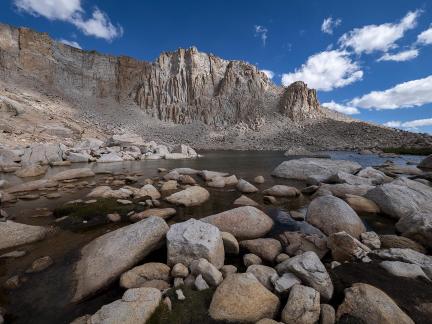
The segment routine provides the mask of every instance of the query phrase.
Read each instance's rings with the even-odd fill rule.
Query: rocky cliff
[[[54,89],[68,97],[109,98],[121,103],[131,100],[149,114],[161,120],[182,124],[200,121],[208,125],[219,126],[231,125],[242,122],[252,125],[258,124],[269,113],[279,112],[295,120],[318,115],[320,110],[315,91],[307,89],[305,84],[298,82],[285,89],[278,87],[253,65],[240,61],[228,61],[213,55],[199,52],[196,48],[180,49],[174,52],[163,53],[152,63],[140,61],[127,57],[114,57],[78,49],[53,41],[47,34],[35,32],[26,28],[16,28],[6,25],[0,25],[0,79],[26,79]]]

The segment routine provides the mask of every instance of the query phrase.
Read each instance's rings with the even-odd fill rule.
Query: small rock
[[[196,206],[200,205],[206,201],[207,201],[210,195],[207,190],[199,186],[193,186],[181,191],[173,194],[164,199],[173,204],[186,206],[187,207],[192,206]]]
[[[329,248],[331,249],[333,259],[340,262],[357,260],[361,260],[366,257],[369,252],[371,251],[370,248],[363,244],[359,241],[347,233],[343,231],[336,233],[330,235],[327,243]]]
[[[263,191],[263,194],[278,197],[285,197],[289,198],[296,197],[300,195],[300,191],[297,188],[284,185],[276,185],[272,187]]]
[[[258,256],[262,259],[266,261],[273,262],[277,255],[281,253],[282,249],[281,243],[277,240],[272,238],[259,238],[261,239],[247,240],[239,242],[240,247],[245,249],[254,254]]]
[[[0,255],[0,259],[5,258],[18,258],[23,256],[26,255],[27,252],[23,250],[15,250],[17,251],[13,251]]]
[[[47,256],[34,260],[30,268],[26,270],[26,273],[33,273],[40,272],[46,269],[51,266],[54,262],[51,257]]]
[[[253,193],[258,191],[258,188],[257,188],[245,180],[244,179],[240,179],[237,185],[237,188],[240,192],[245,193]]]
[[[223,242],[224,246],[225,253],[230,254],[236,255],[239,254],[239,244],[235,237],[231,234],[227,232],[221,232]]]
[[[162,191],[176,190],[178,185],[177,181],[175,180],[169,180],[162,185],[161,190]]]
[[[122,274],[120,278],[120,286],[127,289],[131,288],[135,288],[144,287],[145,282],[156,280],[160,280],[168,282],[170,277],[170,272],[171,270],[166,264],[154,262],[150,262],[133,268],[130,270]]]
[[[255,207],[259,206],[259,204],[250,198],[243,195],[242,196],[236,199],[233,204],[235,205],[242,206],[255,206]]]
[[[265,178],[263,176],[259,175],[260,176],[256,176],[254,179],[254,182],[258,184],[261,184],[265,182]]]
[[[163,219],[167,219],[176,214],[176,209],[172,208],[151,208],[138,213],[137,213],[131,216],[130,219],[132,222],[136,222],[149,217],[154,216],[159,217]]]
[[[180,287],[184,285],[184,279],[179,277],[175,277],[177,278],[174,278],[174,288],[176,288]]]
[[[195,286],[198,291],[202,291],[203,290],[209,289],[209,285],[207,283],[203,278],[201,274],[197,276],[195,280]]]
[[[430,280],[419,265],[415,264],[413,264],[397,261],[382,261],[379,265],[390,273],[396,276],[408,278],[414,278],[421,277]]]
[[[198,259],[200,260],[196,260],[192,261],[190,265],[191,273],[196,276],[201,275],[208,284],[212,286],[217,286],[222,282],[223,278],[223,276],[221,272],[212,264],[207,260],[203,258]]]
[[[332,305],[326,304],[322,304],[320,305],[321,309],[319,321],[319,324],[334,324],[336,320],[335,316],[335,310]]]
[[[120,222],[121,220],[121,216],[117,213],[111,213],[113,214],[108,214],[107,217],[109,221],[114,222]]]
[[[280,263],[290,258],[291,257],[287,254],[285,253],[281,253],[275,258],[275,262],[278,263]]]
[[[257,278],[260,283],[270,291],[273,291],[273,287],[272,278],[274,277],[278,277],[276,270],[270,267],[263,265],[252,265],[247,268],[246,273],[251,273]]]
[[[175,278],[185,278],[189,275],[189,271],[187,267],[181,263],[178,263],[174,265],[171,271],[171,276]]]
[[[171,300],[167,295],[163,300],[163,302],[167,308],[169,312],[170,311],[171,313],[172,309],[172,304]]]
[[[180,300],[185,300],[186,298],[181,289],[179,289],[175,291],[177,296],[177,299]]]
[[[252,265],[258,265],[262,264],[262,261],[260,257],[254,254],[248,253],[250,254],[245,254],[243,257],[243,261],[246,267],[248,267]]]
[[[237,268],[233,265],[224,265],[220,270],[223,276],[223,278],[225,278],[229,275],[235,273],[237,273]]]
[[[287,303],[282,312],[281,317],[284,323],[315,323],[318,321],[320,313],[320,295],[315,289],[298,284],[294,285],[290,292]]]
[[[364,232],[366,233],[361,233],[360,236],[362,243],[369,247],[371,249],[379,249],[381,246],[381,242],[379,236],[374,232]]]
[[[291,273],[284,273],[283,275],[279,277],[277,275],[273,281],[275,291],[281,294],[286,293],[295,285],[297,284],[301,284],[301,280],[293,274]]]
[[[119,199],[117,201],[119,204],[126,205],[132,204],[133,202],[129,200]]]

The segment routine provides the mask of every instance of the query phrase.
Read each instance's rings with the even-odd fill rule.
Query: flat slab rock
[[[9,220],[5,222],[0,222],[0,250],[24,244],[30,243],[44,239],[48,233],[49,229],[39,226],[28,225],[14,222]]]
[[[92,294],[117,279],[122,273],[131,268],[161,244],[164,240],[169,228],[165,221],[158,217],[151,217],[134,224],[126,226],[101,236],[89,243],[81,249],[81,256],[74,269],[74,278],[77,284],[74,293],[73,301],[78,301]]]
[[[347,172],[351,174],[361,169],[361,165],[356,162],[344,160],[337,160],[313,158],[303,158],[283,162],[273,170],[272,175],[277,177],[290,179],[305,180],[309,177],[314,175],[318,175],[330,177],[331,176],[339,171]]]

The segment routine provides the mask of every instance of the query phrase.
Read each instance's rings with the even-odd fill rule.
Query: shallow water
[[[43,241],[18,248],[27,251],[26,256],[15,259],[0,259],[0,284],[15,274],[22,274],[36,258],[48,255],[54,259],[54,265],[40,273],[26,275],[27,281],[18,290],[6,291],[0,287],[0,304],[9,311],[8,322],[15,323],[67,323],[77,317],[87,313],[93,313],[103,305],[120,297],[122,292],[116,283],[96,296],[79,304],[69,304],[73,265],[78,257],[79,249],[93,239],[120,226],[128,225],[127,221],[116,224],[110,224],[103,218],[90,218],[74,227],[59,226],[63,223],[56,223],[54,217],[31,217],[38,213],[37,208],[48,208],[52,210],[63,206],[65,202],[84,197],[92,189],[84,186],[70,190],[58,199],[50,199],[42,198],[30,201],[20,201],[4,208],[9,214],[15,216],[17,221],[29,224],[52,226],[57,231]],[[87,166],[97,172],[110,171],[115,175],[126,174],[139,174],[139,182],[134,186],[139,186],[145,178],[158,177],[157,168],[165,168],[188,167],[201,170],[223,171],[251,181],[257,174],[266,177],[266,183],[256,186],[262,190],[276,184],[287,184],[301,188],[305,186],[303,182],[272,178],[269,173],[279,164],[287,159],[282,152],[219,151],[199,152],[205,156],[194,160],[155,160],[100,164],[73,164],[72,168]],[[242,194],[234,189],[209,189],[212,198],[201,206],[188,208],[177,208],[177,213],[169,222],[178,222],[192,217],[199,218],[233,208],[232,202]],[[284,216],[283,210],[294,210],[300,208],[308,203],[307,198],[284,200],[277,208],[264,208],[277,223],[271,234],[291,228],[290,222]],[[361,155],[349,152],[325,152],[333,158],[358,161],[363,167],[378,165],[389,159],[372,155]],[[363,219],[368,227],[380,233],[390,233],[394,232],[392,220],[376,216],[364,216]],[[407,161],[420,162],[421,156],[404,156],[393,160],[397,164],[405,165]],[[164,261],[164,249],[154,253],[145,259],[153,261],[157,260]],[[24,180],[10,174],[0,176],[13,184],[19,183]],[[47,177],[71,167],[56,167],[49,170]],[[107,175],[99,174],[95,177],[96,184],[103,184]],[[264,206],[261,194],[257,193],[249,196]],[[169,206],[163,202],[162,207]],[[0,254],[9,251],[4,249]]]

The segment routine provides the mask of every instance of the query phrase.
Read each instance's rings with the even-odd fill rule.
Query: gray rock
[[[256,264],[255,265],[251,265],[247,268],[246,273],[252,273],[262,285],[268,289],[268,290],[272,291],[274,290],[272,280],[274,277],[278,278],[277,271],[272,268],[264,265],[260,265]]]
[[[10,194],[31,191],[42,190],[55,187],[59,184],[55,181],[47,179],[40,179],[42,180],[37,180],[25,182],[24,183],[13,186],[6,189],[5,192]]]
[[[202,170],[199,174],[205,181],[209,181],[213,179],[215,177],[224,177],[229,175],[228,173],[212,171],[204,170]]]
[[[104,142],[98,139],[94,138],[87,138],[78,143],[74,146],[74,149],[78,151],[91,151],[91,150],[95,151],[100,149],[104,144]]]
[[[362,177],[368,179],[372,181],[372,184],[377,185],[392,181],[393,179],[381,171],[375,169],[371,167],[366,167],[358,172],[356,176]]]
[[[90,295],[109,284],[155,249],[158,248],[163,241],[168,230],[168,226],[163,219],[156,217],[151,217],[134,224],[126,226],[101,236],[91,242],[81,249],[81,256],[75,267],[74,274],[74,278],[77,282],[73,297],[73,301],[78,301]]]
[[[235,236],[238,240],[253,239],[262,237],[270,231],[274,224],[272,219],[259,209],[251,206],[245,206],[236,208],[217,214],[202,218],[201,221],[212,224],[219,228],[219,230],[230,233]]]
[[[180,223],[173,224],[167,234],[167,251],[168,265],[172,266],[179,263],[189,266],[192,261],[201,258],[207,259],[211,263],[218,269],[224,265],[224,248],[221,234],[217,227],[201,221],[193,219],[189,219],[188,221]]]
[[[428,169],[432,169],[432,155],[430,155],[428,156],[421,161],[418,165],[419,168]]]
[[[195,278],[195,282],[194,284],[196,289],[199,291],[205,290],[210,288],[209,286],[201,274]]]
[[[90,177],[96,176],[95,175],[95,174],[91,169],[87,168],[78,168],[76,169],[72,169],[60,172],[56,174],[52,177],[53,180],[58,181],[68,180],[75,179]]]
[[[432,248],[432,213],[429,211],[423,211],[419,212],[414,212],[413,214],[401,217],[396,224],[396,229],[401,232],[403,236],[410,238],[420,243],[425,247]]]
[[[123,159],[118,154],[114,152],[109,152],[111,153],[104,154],[99,158],[97,160],[98,163],[106,163],[119,162],[123,162]]]
[[[89,162],[92,158],[92,156],[85,152],[69,152],[69,153],[67,156],[67,160],[73,163],[84,163]]]
[[[295,323],[312,324],[317,322],[319,318],[320,312],[320,295],[315,289],[297,284],[291,289],[287,303],[282,312],[281,318],[284,323]]]
[[[212,264],[206,259],[202,258],[200,258],[200,259],[192,261],[190,264],[191,273],[196,276],[201,275],[208,284],[212,286],[217,286],[222,282],[223,278],[223,276],[221,272]]]
[[[346,183],[352,185],[373,185],[373,183],[370,179],[354,175],[350,173],[340,171],[330,176],[326,181],[326,182],[331,183]]]
[[[379,265],[390,273],[396,276],[408,278],[414,278],[421,277],[430,280],[426,275],[420,266],[416,264],[407,263],[398,261],[382,261]]]
[[[277,277],[273,277],[272,280],[273,278],[272,283],[273,281],[275,291],[281,294],[287,293],[293,286],[297,284],[301,284],[301,280],[293,274],[288,272],[281,275],[283,276]]]
[[[40,164],[44,165],[48,164],[52,162],[63,161],[63,150],[60,144],[34,144],[25,149],[21,161],[22,165],[26,166],[34,164]]]
[[[242,195],[242,196],[236,199],[233,203],[234,205],[243,206],[251,206],[258,207],[259,205],[257,202],[246,196]]]
[[[381,242],[379,236],[374,232],[373,231],[369,232],[361,233],[360,237],[362,243],[371,249],[379,249],[381,246]]]
[[[331,250],[333,259],[340,262],[358,260],[362,260],[366,258],[368,253],[371,251],[368,247],[347,233],[343,231],[342,232],[334,233],[330,235],[327,242],[328,246]]]
[[[328,272],[318,257],[315,252],[306,252],[301,255],[293,257],[277,265],[276,269],[280,275],[288,272],[292,273],[302,280],[304,283],[320,292],[322,299],[327,301],[332,297],[334,288]]]
[[[29,177],[34,177],[38,176],[43,175],[47,172],[48,166],[43,166],[35,164],[34,165],[30,165],[26,167],[24,167],[20,169],[15,172],[15,175],[22,178]]]
[[[344,231],[356,238],[358,238],[362,232],[366,231],[364,224],[352,208],[345,202],[337,197],[329,196],[323,196],[314,199],[309,205],[306,217],[306,221],[322,230],[325,234],[329,235],[336,232]]]
[[[337,160],[313,158],[303,158],[283,162],[273,170],[272,175],[278,177],[290,179],[304,180],[313,175],[320,175],[328,177],[339,171],[343,171],[349,173],[353,173],[362,168],[361,165],[355,162],[342,160]]]
[[[105,305],[94,314],[86,323],[99,324],[127,324],[146,323],[159,305],[161,301],[162,295],[160,291],[154,288],[136,288],[127,290],[123,295],[122,299],[117,300],[109,304]]]
[[[415,324],[397,305],[389,296],[379,289],[367,284],[361,283],[354,283],[352,287],[345,289],[345,298],[342,304],[338,307],[337,314],[337,320],[340,320],[343,315],[348,315],[352,318],[359,320],[364,323],[377,323],[400,324]]]
[[[320,191],[324,190],[330,192],[332,196],[333,195],[340,198],[344,198],[348,195],[364,196],[365,195],[371,190],[375,188],[374,186],[368,185],[353,185],[344,183],[342,184],[322,184],[316,194]]]
[[[297,188],[284,185],[276,185],[263,191],[263,194],[278,197],[286,197],[290,198],[292,197],[296,197],[300,195],[300,191]]]
[[[173,194],[164,199],[173,204],[186,206],[187,207],[192,206],[196,206],[200,205],[206,201],[207,201],[210,195],[207,190],[199,186],[193,186],[181,191]]]
[[[4,222],[0,222],[0,250],[17,246],[34,242],[41,240],[45,238],[49,232],[49,229],[39,226],[28,225],[14,222],[9,220]]]
[[[332,305],[326,304],[321,304],[321,310],[320,315],[319,324],[334,324],[336,320],[336,317],[335,310]]]
[[[327,243],[327,237],[324,235],[313,234],[309,234],[298,232],[286,231],[280,234],[279,234],[278,238],[283,244],[285,251],[290,255],[296,255],[301,254],[308,251],[314,251],[321,259],[328,252]]]
[[[262,264],[262,259],[258,256],[254,254],[250,253],[243,255],[243,261],[245,266],[248,267],[252,265],[258,265]]]
[[[258,191],[258,187],[257,189],[255,186],[243,179],[241,179],[238,181],[237,188],[238,190],[243,193],[253,193]]]
[[[279,308],[279,298],[273,294],[258,281],[252,273],[245,273],[243,274],[231,274],[219,285],[214,294],[209,309],[209,313],[212,319],[219,321],[238,322],[250,322],[254,323],[264,318],[274,318]]]

